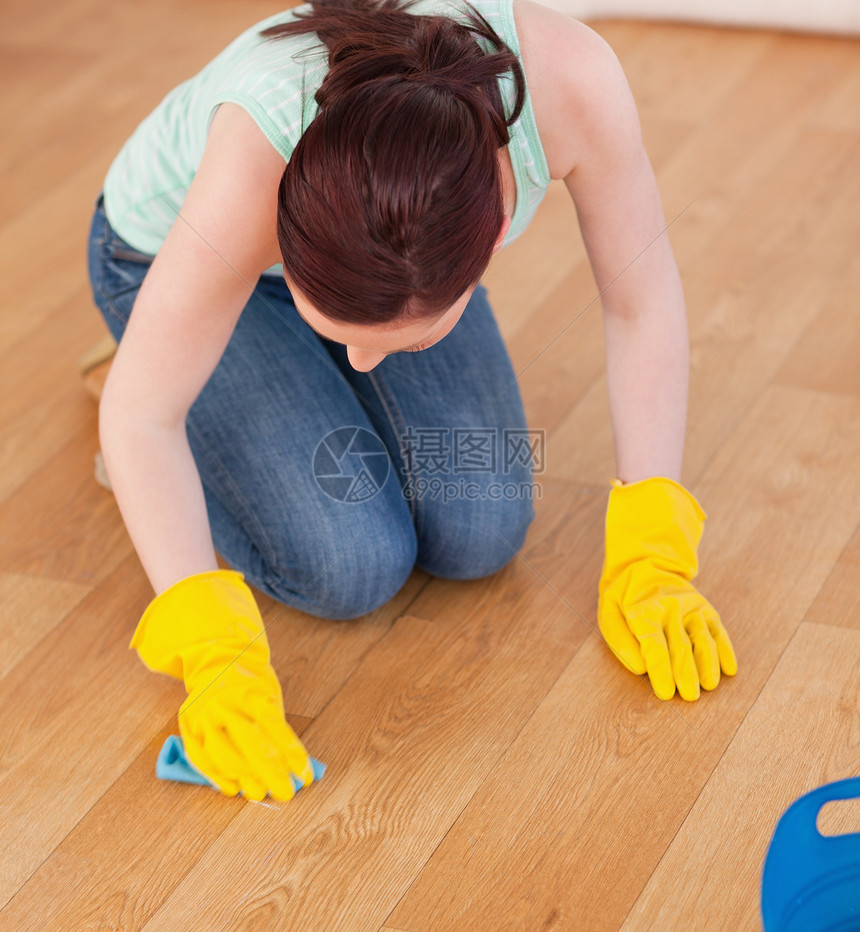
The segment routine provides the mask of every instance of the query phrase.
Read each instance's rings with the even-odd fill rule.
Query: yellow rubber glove
[[[171,587],[153,600],[142,617],[131,642],[148,669],[184,680],[188,695],[179,712],[179,725],[187,755],[191,762],[225,794],[233,797],[240,791],[249,799],[262,800],[268,792],[276,801],[290,799],[294,794],[290,770],[307,786],[313,781],[312,766],[307,751],[285,718],[281,687],[270,662],[270,652],[263,622],[255,600],[241,573],[220,570],[192,576]]]
[[[710,691],[718,685],[721,671],[727,675],[735,675],[737,663],[732,644],[716,610],[691,584],[698,571],[697,550],[706,516],[695,498],[677,482],[658,476],[626,485],[614,479],[606,516],[605,558],[599,586],[598,623],[607,644],[626,667],[639,676],[647,671],[653,690],[661,699],[672,699],[676,686],[681,697],[689,701],[699,699],[700,687]]]

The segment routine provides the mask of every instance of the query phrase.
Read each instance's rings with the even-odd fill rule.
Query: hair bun
[[[265,30],[263,35],[273,38],[315,31],[329,50],[329,70],[315,96],[320,109],[329,108],[339,99],[363,87],[390,88],[403,82],[421,87],[434,88],[465,102],[474,109],[486,111],[500,146],[508,142],[507,128],[519,117],[525,95],[525,81],[519,62],[484,17],[466,3],[467,14],[463,23],[441,15],[414,14],[409,12],[410,2],[401,3],[397,0],[311,0],[310,10],[297,13],[292,21]],[[499,77],[507,73],[513,77],[516,90],[513,112],[506,116],[498,84]],[[485,40],[489,50],[482,48],[479,39]]]

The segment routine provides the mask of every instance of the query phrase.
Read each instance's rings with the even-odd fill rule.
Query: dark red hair
[[[310,11],[295,14],[297,19],[264,31],[271,38],[315,32],[328,48],[329,70],[316,95],[319,113],[304,131],[286,167],[279,190],[278,236],[286,273],[317,310],[335,321],[373,323],[437,316],[479,281],[489,262],[505,216],[497,150],[509,142],[508,127],[517,119],[524,101],[525,83],[520,63],[483,17],[471,9],[464,24],[442,16],[413,15],[397,0],[313,0]],[[516,89],[513,112],[506,117],[498,80],[510,72]]]

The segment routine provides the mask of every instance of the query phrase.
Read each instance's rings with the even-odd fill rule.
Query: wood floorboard
[[[0,270],[4,283],[0,319],[0,345],[5,350],[21,339],[40,330],[59,308],[71,304],[89,289],[86,270],[86,244],[92,211],[106,166],[90,163],[71,175],[52,180],[30,203],[27,211],[0,227]],[[46,230],[50,230],[50,243],[46,239]]]
[[[856,103],[860,96],[860,61],[856,55],[856,43],[847,43],[846,52],[850,58],[841,70],[842,74],[837,84],[824,98],[811,116],[810,123],[834,130],[860,133],[860,115]]]
[[[816,624],[860,628],[860,586],[857,581],[860,577],[860,524],[848,544],[839,556],[825,584],[808,613],[806,621]]]
[[[552,292],[511,340],[511,358],[524,400],[528,422],[531,427],[545,431],[548,436],[564,419],[603,372],[604,345],[602,320],[597,299],[597,291],[589,266],[583,262]],[[556,449],[554,445],[547,449],[548,457]],[[557,389],[560,383],[565,386],[564,392]],[[554,466],[547,462],[547,470]]]
[[[92,590],[88,586],[62,581],[53,580],[42,575],[27,576],[22,574],[2,573],[0,577],[0,642],[4,646],[0,655],[0,680],[21,662],[28,652],[32,650],[59,625],[63,618]],[[21,622],[26,618],[26,625]]]
[[[539,929],[549,928],[617,929],[662,857],[824,583],[827,569],[842,551],[860,516],[860,475],[854,470],[836,497],[802,465],[825,436],[851,423],[855,450],[860,453],[860,405],[845,400],[772,389],[707,477],[708,497],[720,502],[726,520],[709,530],[710,545],[721,553],[720,564],[730,568],[734,550],[746,569],[730,581],[709,571],[701,576],[703,592],[713,594],[734,637],[741,673],[695,704],[674,700],[670,707],[653,698],[647,686],[616,666],[597,636],[589,639],[449,832],[390,920],[418,932],[447,928]],[[760,452],[743,440],[777,415],[785,433],[781,473],[762,475]],[[792,525],[806,527],[813,515],[821,524],[819,533],[801,541],[789,533]],[[526,761],[538,777],[511,795]],[[728,488],[746,523],[733,525]],[[711,889],[710,923],[724,886]],[[748,481],[742,492],[732,477],[742,469]],[[771,537],[792,541],[777,555]],[[654,928],[688,928],[683,921]],[[453,874],[461,875],[455,889],[449,886]],[[665,801],[666,787],[671,786],[671,806]],[[852,456],[850,446],[837,455]],[[846,500],[854,505],[843,515]]]
[[[75,310],[76,303],[65,306],[49,317],[44,326],[14,344],[0,356],[0,502],[4,502],[39,469],[47,465],[60,454],[75,434],[95,431],[97,420],[97,406],[81,389],[74,360],[97,340],[104,326],[92,318],[92,312],[85,316]],[[94,451],[99,448],[93,436]]]
[[[331,764],[323,782],[278,810],[247,808],[146,925],[147,932],[199,923],[211,930],[235,928],[240,921],[289,928],[296,916],[309,928],[343,929],[379,926],[388,914],[574,654],[592,633],[569,606],[579,603],[584,580],[594,572],[594,559],[562,566],[555,551],[537,555],[508,567],[490,584],[459,585],[462,594],[474,589],[474,599],[459,599],[453,612],[443,582],[428,585],[413,607],[430,609],[428,618],[405,614],[366,658],[345,687],[305,733],[310,751]],[[584,516],[594,515],[598,500],[587,492],[559,485],[545,495],[544,508],[562,514],[550,532],[575,545],[586,534]],[[259,856],[251,863],[237,864],[228,852],[252,840]],[[552,584],[551,588],[536,576],[535,568]],[[435,584],[441,592],[436,600],[430,592]]]
[[[822,289],[822,308],[798,339],[791,353],[775,376],[776,382],[823,391],[846,394],[860,397],[860,330],[854,313],[860,288],[860,256],[853,261],[846,262],[841,271],[834,274],[829,287]],[[858,233],[847,237],[848,241],[858,242]]]
[[[693,483],[779,370],[821,308],[848,263],[854,262],[860,232],[860,174],[856,169],[860,153],[860,137],[815,133],[804,136],[791,159],[752,200],[741,205],[735,224],[711,240],[707,268],[691,269],[687,290],[691,335],[691,390],[688,433],[690,450],[686,460],[687,480]],[[604,377],[596,381],[548,437],[555,476],[596,484],[613,468],[613,439]],[[827,163],[827,172],[809,182],[823,161]],[[779,192],[785,199],[778,212],[773,205]],[[837,199],[831,192],[831,182],[842,191]]]
[[[134,558],[127,558],[107,580],[107,585],[82,602],[41,642],[39,651],[29,651],[0,682],[0,733],[3,737],[0,777],[0,823],[5,841],[0,848],[0,906],[4,905],[131,763],[158,730],[176,714],[179,686],[170,696],[160,687],[159,678],[147,673],[127,649],[132,630],[116,621],[127,616],[128,605],[145,601],[145,584]]]
[[[4,927],[25,930],[103,928],[124,929],[141,928],[246,805],[240,798],[226,799],[211,789],[153,780],[153,763],[164,740],[177,729],[172,721],[154,736],[91,809],[74,826],[2,912]],[[292,715],[289,720],[300,736],[311,722]]]
[[[570,199],[562,182],[552,182],[540,206],[541,228],[545,227],[545,233],[536,233],[534,227],[529,227],[516,241],[495,257],[485,277],[485,282],[494,305],[500,307],[496,315],[502,335],[507,339],[527,328],[536,308],[542,307],[547,299],[567,278],[571,265],[586,260],[584,247],[575,227],[570,224]],[[591,280],[588,287],[588,300],[593,296],[595,289]]]
[[[91,424],[70,440],[65,448],[43,467],[39,468],[0,506],[0,565],[5,571],[32,574],[95,586],[106,578],[131,552],[131,544],[123,525],[113,496],[94,481],[94,454],[99,449],[95,425]],[[38,503],[38,513],[34,516],[34,503]]]
[[[427,584],[430,577],[416,569],[404,586],[388,603],[368,615],[346,621],[333,621],[314,617],[293,609],[289,609],[258,593],[258,598],[266,625],[272,654],[272,661],[279,674],[288,712],[315,718],[337,694],[367,654],[387,635],[399,616],[405,613]]]
[[[758,888],[749,878],[758,878],[770,838],[779,816],[796,798],[820,785],[857,775],[858,692],[860,688],[860,632],[804,623],[797,631],[766,686],[750,710],[734,741],[713,773],[621,929],[625,932],[641,932],[680,928],[698,932],[711,932],[717,915],[721,927],[746,932],[756,932],[760,927]]]

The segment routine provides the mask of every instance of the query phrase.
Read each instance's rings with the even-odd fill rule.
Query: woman
[[[692,586],[704,513],[680,483],[687,389],[688,351],[684,300],[631,94],[615,56],[591,29],[527,0],[479,0],[472,11],[444,0],[420,0],[404,9],[394,0],[329,0],[272,17],[248,30],[191,80],[175,89],[141,125],[111,166],[92,224],[90,266],[95,299],[119,345],[99,410],[102,451],[123,518],[156,593],[131,641],[148,667],[183,678],[189,695],[179,714],[188,758],[228,795],[291,797],[290,771],[306,784],[313,778],[308,754],[286,721],[260,615],[245,579],[285,603],[328,618],[358,617],[389,600],[416,566],[447,578],[475,578],[498,571],[520,547],[532,517],[530,462],[498,448],[527,429],[514,373],[479,281],[492,255],[526,226],[551,178],[565,179],[604,301],[609,384],[619,477],[610,495],[599,611],[600,631],[624,665],[649,677],[657,695],[692,700],[737,669],[732,647],[716,612]],[[426,445],[440,437],[482,437],[491,453],[472,474],[476,493],[439,501],[427,480],[456,471],[455,446]],[[215,548],[236,571],[218,570]],[[518,493],[492,496],[502,484]]]

